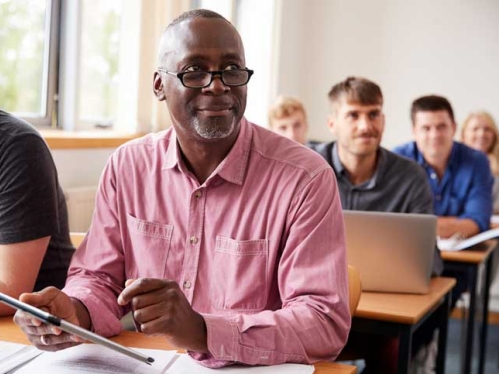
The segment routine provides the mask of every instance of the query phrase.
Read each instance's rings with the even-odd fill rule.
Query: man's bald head
[[[173,20],[164,30],[161,36],[159,44],[158,57],[158,66],[164,66],[168,43],[168,38],[170,34],[172,29],[179,24],[185,21],[191,20],[196,18],[219,19],[225,21],[237,31],[233,25],[224,17],[218,13],[210,10],[204,9],[194,9],[183,13]]]

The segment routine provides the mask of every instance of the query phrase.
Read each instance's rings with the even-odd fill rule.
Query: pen
[[[0,302],[16,309],[22,310],[47,323],[56,326],[62,330],[80,337],[84,339],[104,346],[147,364],[150,365],[154,362],[154,358],[142,354],[124,346],[114,342],[99,335],[91,332],[78,326],[61,319],[46,312],[2,293],[0,291]]]

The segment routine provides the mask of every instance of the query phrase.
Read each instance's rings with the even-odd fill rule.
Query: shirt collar
[[[334,170],[338,173],[343,174],[345,173],[345,169],[342,164],[339,158],[337,143],[335,142],[331,150],[332,154],[332,161]]]
[[[455,159],[457,154],[457,143],[454,141],[452,146],[450,155],[449,156],[445,170],[452,170],[455,163]],[[416,150],[416,159],[417,163],[426,168],[431,168],[433,171],[433,169],[426,161],[422,153],[417,146],[417,145],[414,141],[414,146]]]
[[[240,128],[239,133],[231,149],[225,158],[218,166],[212,174],[209,179],[217,174],[229,182],[241,185],[243,182],[251,148],[253,132],[252,126],[244,117],[240,123]],[[163,164],[163,169],[171,169],[178,165],[179,169],[186,170],[180,154],[180,150],[174,128],[172,127],[169,141],[169,145],[165,155],[165,161]]]
[[[376,169],[372,177],[368,180],[360,185],[355,186],[355,188],[368,190],[374,188],[376,184],[380,170],[382,170],[382,165],[385,159],[383,154],[378,147],[377,154],[377,160]],[[347,172],[340,160],[338,150],[337,143],[335,142],[331,150],[332,154],[333,167],[336,173],[341,175],[345,177],[348,182],[350,183],[348,179]]]
[[[179,164],[180,156],[178,144],[176,135],[175,131],[173,127],[171,127],[170,131],[169,144],[165,156],[165,160],[162,169],[171,169]]]

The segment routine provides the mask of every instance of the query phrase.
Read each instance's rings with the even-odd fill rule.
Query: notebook
[[[427,293],[431,274],[435,250],[437,217],[433,215],[379,212],[351,211],[345,210],[344,214],[347,248],[347,260],[349,264],[356,268],[360,275],[363,291],[393,292],[400,293]]]

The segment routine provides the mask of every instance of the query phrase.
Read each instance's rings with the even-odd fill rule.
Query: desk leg
[[[438,339],[438,349],[436,367],[436,374],[445,374],[446,347],[448,331],[448,323],[451,305],[452,293],[448,292],[442,304],[439,308],[438,315],[438,324],[439,328]]]
[[[465,350],[464,363],[462,367],[462,373],[467,374],[471,373],[472,362],[473,354],[473,346],[474,330],[475,318],[476,296],[477,281],[478,271],[478,266],[470,266],[468,274],[470,283],[469,287],[470,295],[469,308],[469,312],[467,322],[466,331]]]
[[[492,265],[493,260],[494,252],[492,252],[485,264],[485,281],[483,285],[483,304],[482,317],[480,338],[479,349],[479,368],[478,373],[483,374],[484,372],[486,352],[486,344],[488,325],[488,309],[490,289]]]
[[[398,366],[398,371],[397,369],[398,374],[408,374],[409,370],[411,355],[412,333],[411,326],[406,326],[402,327],[399,337],[399,343]]]

